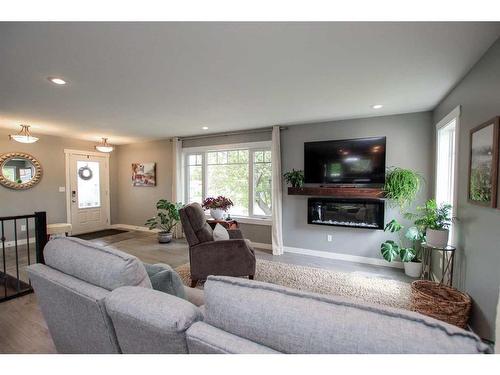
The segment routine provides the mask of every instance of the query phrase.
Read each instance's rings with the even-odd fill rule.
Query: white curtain
[[[172,200],[175,204],[178,202],[183,203],[182,173],[182,142],[179,138],[175,137],[172,140]],[[174,238],[182,238],[183,236],[182,227],[180,223],[173,229],[173,234]]]
[[[280,140],[280,126],[273,126],[272,135],[272,144],[271,148],[272,154],[272,249],[273,255],[283,255],[282,223],[282,184]]]

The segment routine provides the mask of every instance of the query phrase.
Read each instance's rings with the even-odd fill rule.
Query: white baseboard
[[[151,230],[148,228],[144,226],[137,226],[125,224],[113,224],[109,227],[116,229],[125,229],[137,231],[142,231],[156,233],[160,231],[159,229],[155,229]]]
[[[252,246],[255,248],[268,250],[272,250],[272,244],[265,243],[261,243],[252,241]]]
[[[399,262],[388,262],[383,259],[380,259],[367,257],[350,255],[341,253],[337,253],[307,249],[292,247],[284,246],[284,252],[294,253],[299,254],[332,259],[358,263],[389,267],[398,268],[404,268],[403,263]]]
[[[5,244],[5,248],[8,248],[15,247],[15,241],[6,241]],[[25,245],[27,244],[27,240],[25,239],[18,239],[17,242],[18,245]],[[35,237],[30,237],[29,239],[29,243],[31,244],[36,242],[36,241]]]

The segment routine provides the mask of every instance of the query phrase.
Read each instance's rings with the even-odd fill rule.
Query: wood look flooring
[[[30,294],[0,304],[0,353],[57,353],[38,305],[34,294]],[[144,262],[149,263],[166,263],[174,268],[189,261],[187,243],[183,240],[175,240],[169,244],[159,244],[156,239],[156,235],[146,232],[133,231],[96,239],[92,242],[129,253],[136,256]],[[374,266],[288,253],[281,256],[273,256],[268,250],[256,250],[256,256],[263,259],[280,262],[327,269],[342,272],[355,273],[359,275],[373,276],[404,281],[409,281],[402,270],[385,267]],[[20,269],[20,275],[27,280],[25,269],[27,262]],[[30,255],[31,259],[35,258]]]

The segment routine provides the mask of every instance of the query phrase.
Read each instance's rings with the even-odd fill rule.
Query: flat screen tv
[[[306,142],[304,145],[304,163],[305,183],[324,184],[349,184],[370,185],[375,184],[380,185],[385,182],[385,169],[386,137],[373,137],[371,138],[362,138],[342,140],[336,140],[313,142]]]

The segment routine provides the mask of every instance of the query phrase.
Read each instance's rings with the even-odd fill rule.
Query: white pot
[[[429,246],[437,248],[443,248],[447,246],[449,234],[449,230],[445,229],[437,230],[427,228],[426,233],[426,242]]]
[[[158,239],[159,243],[167,243],[171,242],[172,238],[172,233],[170,232],[158,232]]]
[[[421,276],[422,270],[422,262],[404,262],[404,266],[405,274],[413,278],[418,278]]]
[[[216,209],[210,209],[210,215],[211,215],[213,219],[218,220],[223,220],[224,210],[218,208]]]

